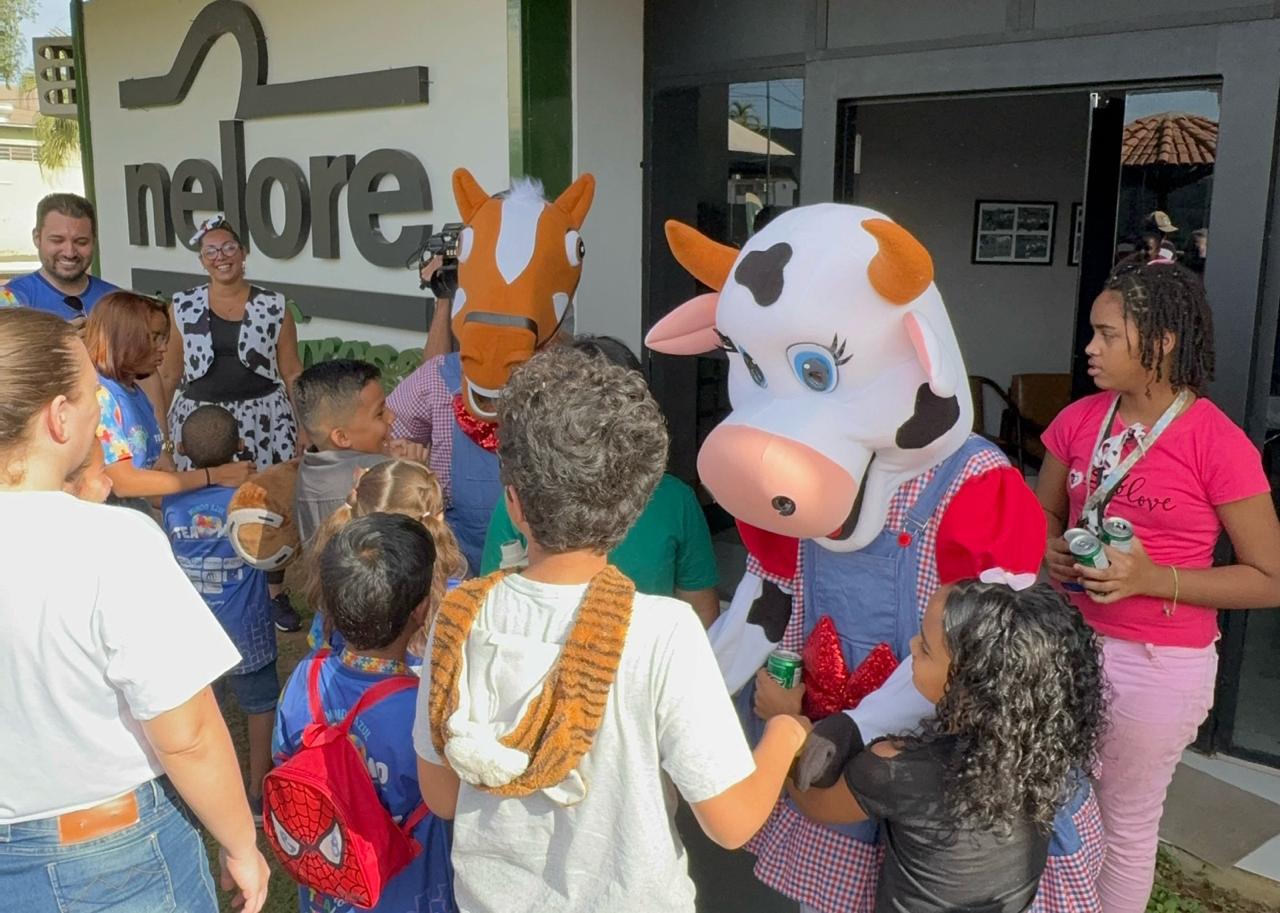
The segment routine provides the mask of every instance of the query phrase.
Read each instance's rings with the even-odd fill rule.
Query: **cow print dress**
[[[208,284],[172,296],[177,328],[183,335],[183,379],[167,416],[173,442],[180,443],[182,425],[197,408],[212,401],[235,415],[245,447],[240,459],[252,459],[260,470],[295,457],[297,432],[295,418],[277,363],[277,345],[287,310],[284,295],[252,286],[244,317],[239,325],[235,360],[253,376],[255,394],[247,397],[225,396],[213,400],[201,398],[191,387],[213,369],[215,359],[231,358],[229,354],[215,353],[214,320],[218,319],[210,307]],[[179,471],[192,468],[187,457],[175,452],[174,458]]]

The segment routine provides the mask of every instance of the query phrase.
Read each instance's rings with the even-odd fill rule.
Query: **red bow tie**
[[[483,421],[473,416],[465,407],[462,394],[455,394],[453,402],[453,407],[455,419],[463,433],[474,442],[488,452],[496,452],[498,444],[496,423]]]
[[[803,649],[803,678],[806,689],[803,699],[803,713],[811,720],[816,721],[841,711],[857,708],[862,699],[882,686],[899,665],[888,643],[879,643],[853,672],[849,673],[834,623],[829,616],[823,616],[813,630]]]

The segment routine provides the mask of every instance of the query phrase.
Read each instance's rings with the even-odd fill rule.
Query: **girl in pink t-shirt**
[[[1199,277],[1170,261],[1129,262],[1117,268],[1092,306],[1089,372],[1101,392],[1069,405],[1042,436],[1047,452],[1036,492],[1048,517],[1048,571],[1055,582],[1084,586],[1071,599],[1104,640],[1104,666],[1112,690],[1096,791],[1107,836],[1107,854],[1098,888],[1105,913],[1142,913],[1150,895],[1163,800],[1182,752],[1192,741],[1212,704],[1217,664],[1217,610],[1269,607],[1280,604],[1280,529],[1258,451],[1240,429],[1200,393],[1214,366],[1212,318]],[[1061,535],[1068,527],[1096,526],[1102,517],[1120,517],[1132,524],[1136,537],[1129,554],[1106,547],[1111,567],[1101,571],[1077,565]],[[1212,568],[1214,544],[1225,529],[1234,547],[1236,564]]]

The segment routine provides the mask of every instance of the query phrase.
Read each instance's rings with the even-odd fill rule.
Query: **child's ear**
[[[425,626],[430,616],[431,600],[431,596],[430,592],[414,610],[411,616],[413,626],[417,628],[421,628]]]
[[[349,449],[350,445],[350,438],[342,427],[337,427],[330,430],[328,434],[328,440],[336,449]]]
[[[528,538],[528,526],[518,494],[512,486],[504,486],[504,494],[509,516],[514,526]]]

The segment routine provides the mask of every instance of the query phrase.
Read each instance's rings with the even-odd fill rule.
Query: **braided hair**
[[[1187,389],[1197,393],[1214,377],[1215,360],[1212,313],[1208,305],[1201,278],[1181,265],[1161,260],[1150,262],[1140,256],[1122,262],[1113,270],[1104,287],[1121,295],[1124,316],[1135,324],[1139,337],[1139,357],[1144,370],[1154,370],[1156,381],[1166,380],[1175,389]],[[1171,353],[1164,350],[1164,336],[1167,332],[1173,334],[1176,340]],[[1163,377],[1165,355],[1172,355],[1168,378]]]

